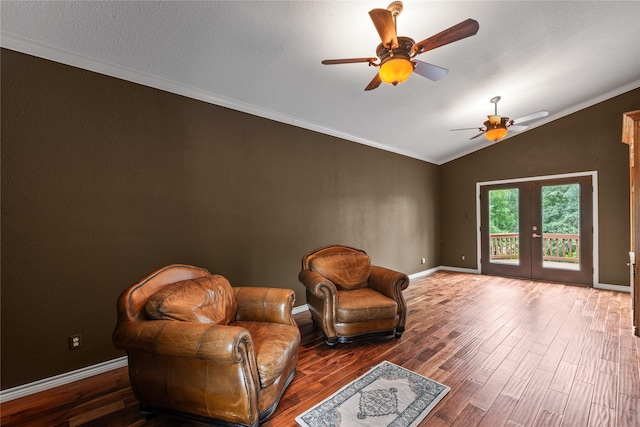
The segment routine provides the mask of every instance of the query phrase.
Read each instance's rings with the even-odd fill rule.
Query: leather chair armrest
[[[145,321],[129,321],[119,323],[113,333],[113,342],[116,348],[127,350],[134,350],[176,357],[214,360],[223,363],[235,363],[254,356],[253,344],[250,334],[246,329],[234,326],[165,320],[149,320]]]
[[[337,291],[335,284],[318,273],[311,270],[302,270],[299,274],[299,281],[316,297],[322,299],[334,299]]]
[[[409,279],[407,275],[390,269],[378,266],[373,266],[369,278],[369,287],[396,301],[400,301],[402,298],[402,291],[408,287],[409,283]]]
[[[396,301],[398,305],[398,322],[396,336],[401,335],[405,328],[408,308],[405,300],[402,291],[408,287],[410,281],[407,275],[399,272],[382,267],[376,266],[372,266],[372,270],[369,279],[369,286],[379,292]]]
[[[292,315],[292,311],[295,301],[295,294],[293,290],[281,288],[245,287],[234,287],[237,304],[237,310],[235,320],[240,321],[252,321],[278,323],[296,325]]]

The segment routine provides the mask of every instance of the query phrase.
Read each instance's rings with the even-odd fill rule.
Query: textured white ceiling
[[[403,13],[398,17],[398,34],[422,40],[470,17],[478,21],[481,28],[475,36],[424,53],[417,58],[451,70],[447,76],[436,83],[415,74],[395,88],[384,84],[374,91],[363,91],[378,69],[363,64],[321,65],[323,59],[373,56],[380,40],[367,11],[388,6],[386,1],[342,1],[64,1],[60,2],[2,1],[0,9],[1,46],[90,69],[288,123],[440,164],[489,145],[483,137],[469,141],[476,131],[449,131],[454,128],[479,127],[493,111],[492,96],[501,95],[497,113],[514,118],[543,109],[551,112],[547,118],[531,123],[529,129],[640,86],[640,1],[496,1],[405,1]]]

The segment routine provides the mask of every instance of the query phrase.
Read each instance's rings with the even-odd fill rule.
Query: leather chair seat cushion
[[[219,275],[212,275],[180,281],[167,285],[150,297],[145,307],[146,314],[151,320],[173,320],[202,323],[229,324],[235,317],[237,307],[235,293],[227,279]]]
[[[350,251],[333,251],[325,255],[315,257],[310,262],[309,268],[323,276],[335,284],[337,288],[346,290],[362,288],[367,286],[369,276],[371,272],[371,261],[368,255],[363,253]]]
[[[337,291],[336,298],[336,321],[342,323],[348,323],[361,322],[376,319],[394,319],[397,315],[397,303],[393,300],[374,290],[369,288],[363,288],[347,291]]]
[[[293,325],[263,322],[241,321],[231,322],[231,326],[237,326],[245,328],[252,337],[261,387],[266,388],[282,377],[289,361],[295,358],[297,361],[297,354],[300,343],[300,333],[298,327]]]

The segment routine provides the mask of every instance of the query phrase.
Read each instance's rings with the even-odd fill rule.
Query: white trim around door
[[[591,177],[593,192],[592,191],[593,223],[593,286],[597,288],[607,288],[599,286],[599,264],[598,249],[599,245],[598,232],[598,175],[597,171],[587,171],[554,175],[538,176],[512,179],[478,182],[476,184],[476,204],[477,258],[478,271],[482,274],[481,259],[481,214],[480,193],[481,187],[491,185],[505,184],[525,182],[589,176]]]

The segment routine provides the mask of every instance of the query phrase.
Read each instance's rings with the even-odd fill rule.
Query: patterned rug
[[[296,418],[296,422],[303,427],[347,427],[362,426],[415,427],[424,419],[429,412],[449,391],[449,387],[394,364],[384,361],[328,398]]]

